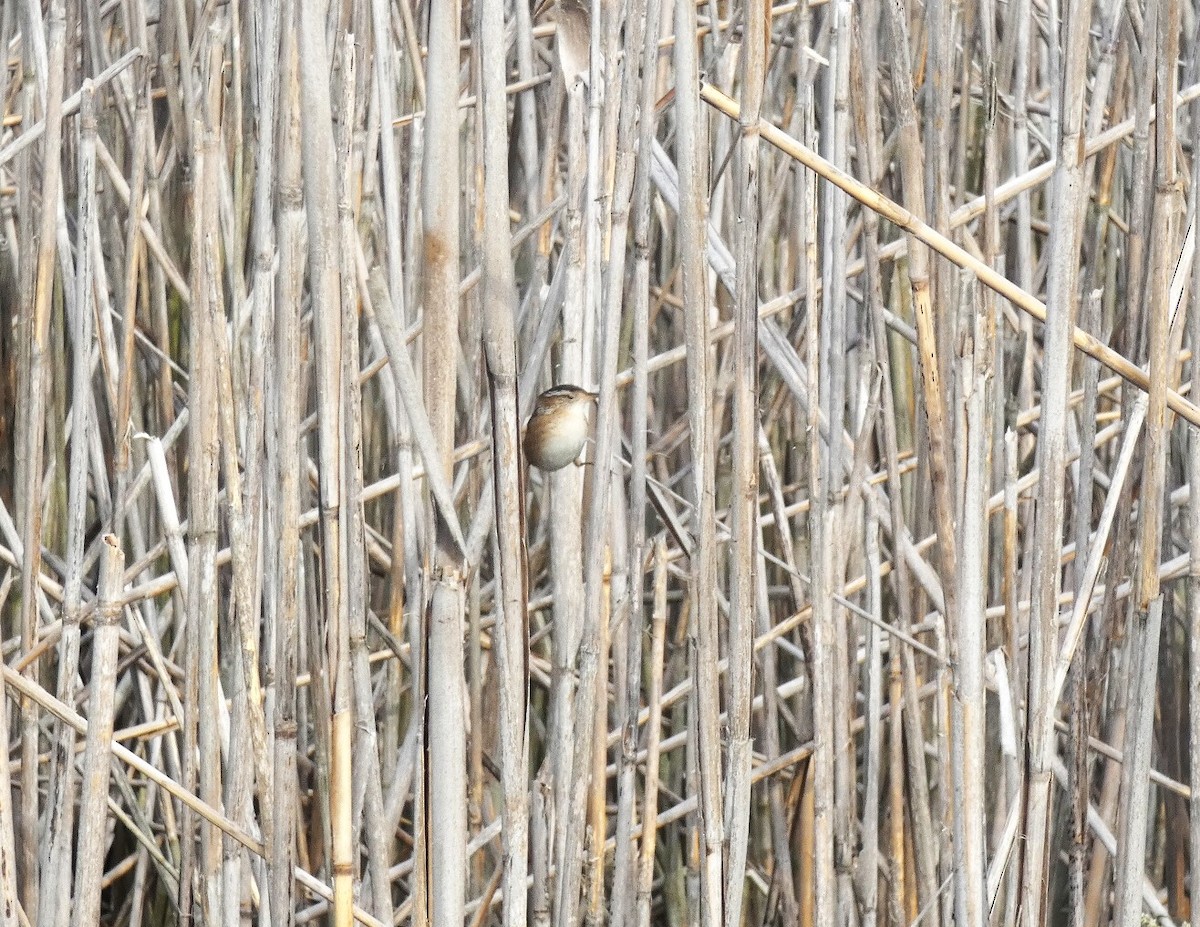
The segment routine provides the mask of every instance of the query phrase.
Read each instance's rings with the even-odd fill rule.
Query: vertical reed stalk
[[[426,62],[427,110],[422,178],[423,330],[424,399],[438,457],[426,460],[426,471],[439,470],[448,481],[455,436],[456,367],[458,359],[460,201],[458,79],[460,10],[458,0],[438,0],[429,8],[429,44]],[[426,672],[428,705],[425,762],[426,783],[424,832],[417,837],[416,852],[428,854],[428,916],[431,927],[458,927],[463,921],[465,896],[466,828],[465,684],[463,660],[463,586],[456,559],[437,538],[448,516],[441,512],[431,524],[424,551],[426,569],[433,568],[427,616],[428,651]]]
[[[506,927],[524,927],[527,922],[529,732],[527,726],[528,595],[525,550],[524,492],[522,487],[515,323],[517,296],[511,261],[511,237],[506,208],[510,198],[506,169],[508,146],[504,48],[499,40],[504,30],[503,3],[487,0],[479,6],[479,35],[492,37],[482,42],[480,87],[483,109],[483,294],[485,363],[488,375],[492,429],[492,468],[498,560],[499,605],[494,639],[498,677],[503,837],[503,922]]]
[[[1055,751],[1053,721],[1054,705],[1047,700],[1047,686],[1057,638],[1057,601],[1061,580],[1059,557],[1063,523],[1064,489],[1060,474],[1065,462],[1066,399],[1070,381],[1071,363],[1070,336],[1074,318],[1079,226],[1086,195],[1082,188],[1082,162],[1079,156],[1088,17],[1083,11],[1071,12],[1064,17],[1066,53],[1063,59],[1062,95],[1059,108],[1061,135],[1055,140],[1058,159],[1053,187],[1053,213],[1061,224],[1061,233],[1052,244],[1047,286],[1048,318],[1046,336],[1046,357],[1062,357],[1064,362],[1049,366],[1043,388],[1042,423],[1038,446],[1039,475],[1037,516],[1034,528],[1030,628],[1026,707],[1026,765],[1024,834],[1020,871],[1022,923],[1042,924],[1047,887],[1051,768]]]
[[[45,123],[40,191],[42,203],[38,228],[36,274],[32,297],[25,314],[23,363],[21,371],[22,394],[17,438],[20,454],[21,539],[20,631],[23,651],[28,652],[34,647],[37,631],[37,580],[41,570],[43,511],[42,483],[47,401],[51,383],[49,331],[54,286],[57,240],[56,220],[61,198],[62,110],[66,48],[65,13],[62,1],[50,3],[46,16],[46,34],[35,23],[37,11],[32,5],[26,24],[32,41],[45,40],[37,74]],[[19,828],[21,903],[31,923],[38,920],[38,884],[37,863],[39,799],[36,764],[31,761],[21,764]],[[21,749],[24,757],[36,757],[39,751],[38,711],[31,700],[21,699]],[[27,665],[26,676],[33,681],[39,675],[36,659]]]
[[[77,291],[75,321],[72,334],[72,433],[70,445],[69,508],[67,535],[67,580],[64,591],[62,636],[59,647],[59,676],[55,693],[66,705],[75,702],[81,638],[84,542],[88,479],[88,439],[93,428],[90,390],[94,314],[92,249],[91,240],[96,223],[95,135],[96,131],[95,94],[90,81],[86,80],[82,89],[79,133],[80,155],[78,184],[79,196],[79,226],[84,230],[76,278]],[[75,730],[60,722],[50,770],[48,847],[45,851],[38,916],[46,927],[65,927],[70,918],[72,885],[70,878],[75,845],[73,835],[76,811]]]
[[[120,544],[114,535],[106,535],[101,560],[100,597],[95,614],[93,668],[89,693],[89,719],[84,757],[84,772],[81,783],[80,823],[71,924],[76,927],[97,923],[100,917],[101,883],[107,834],[107,809],[115,706],[114,702],[120,625],[123,610],[120,600],[124,559]]]
[[[740,200],[738,204],[737,273],[734,345],[732,507],[732,542],[729,569],[730,609],[729,642],[729,753],[725,786],[725,839],[729,842],[724,862],[726,885],[723,914],[725,927],[736,927],[741,924],[750,816],[751,739],[750,734],[753,659],[752,648],[757,609],[756,592],[758,489],[758,392],[759,143],[758,124],[762,104],[769,35],[765,6],[750,4],[745,5],[745,40],[741,62],[742,109],[739,119],[738,163],[736,185]]]
[[[274,927],[285,927],[294,904],[292,871],[296,854],[297,812],[297,739],[298,710],[295,680],[298,663],[297,647],[300,618],[300,397],[297,390],[287,387],[299,379],[301,348],[300,313],[304,259],[300,130],[300,89],[297,69],[298,45],[292,4],[286,0],[280,6],[279,73],[280,77],[279,182],[277,229],[280,266],[275,281],[275,316],[273,333],[276,378],[268,384],[269,417],[266,448],[269,472],[278,486],[277,493],[266,495],[267,512],[277,544],[278,569],[266,571],[266,600],[272,604],[274,652],[268,655],[273,675],[272,833],[274,840],[269,851],[270,897]]]
[[[318,416],[318,441],[322,593],[320,627],[324,635],[330,698],[330,804],[335,925],[349,927],[354,875],[351,840],[351,766],[352,694],[349,664],[349,621],[346,520],[345,429],[345,383],[341,373],[343,348],[341,266],[337,218],[336,159],[328,78],[330,57],[325,42],[325,23],[316,4],[300,4],[297,11],[298,51],[305,64],[299,69],[302,112],[301,159],[308,226],[308,264],[312,298]]]
[[[719,648],[716,599],[716,552],[714,498],[714,437],[710,409],[711,398],[708,339],[708,291],[703,263],[709,183],[708,177],[706,113],[699,111],[697,50],[690,38],[696,32],[696,11],[692,2],[677,0],[675,8],[675,36],[688,38],[675,43],[677,136],[680,200],[679,244],[687,362],[687,388],[696,544],[691,556],[690,590],[693,606],[692,633],[696,650],[696,722],[701,866],[699,923],[704,927],[714,927],[723,922],[722,896],[726,886],[723,868],[724,840],[717,667]]]

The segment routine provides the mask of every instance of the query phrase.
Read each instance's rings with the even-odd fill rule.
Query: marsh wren
[[[532,465],[545,472],[558,470],[575,461],[582,449],[588,435],[588,414],[592,404],[599,398],[597,394],[570,384],[558,384],[540,394],[526,428],[523,446],[526,457]]]

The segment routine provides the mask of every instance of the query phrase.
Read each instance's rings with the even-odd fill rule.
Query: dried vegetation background
[[[766,3],[559,0],[547,11],[501,0],[4,1],[0,13],[0,582],[5,710],[0,712],[0,927],[178,924],[549,924],[1092,925],[1184,920],[1200,882],[1200,607],[1199,410],[1186,396],[1200,369],[1200,271],[1191,232],[1197,192],[1195,10],[1174,0],[879,0]],[[558,381],[600,390],[588,463],[546,476],[523,468],[519,432],[538,391]]]

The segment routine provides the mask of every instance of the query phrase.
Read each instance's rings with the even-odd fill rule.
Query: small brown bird
[[[566,88],[570,90],[577,80],[587,83],[589,77],[591,21],[591,0],[543,0],[535,6],[533,16],[535,20],[544,12],[553,9],[553,17],[556,24],[556,47],[560,66]]]
[[[530,463],[545,472],[561,469],[577,459],[588,436],[588,413],[599,395],[570,384],[559,384],[543,392],[537,399],[534,410],[527,424],[523,446],[526,457]]]

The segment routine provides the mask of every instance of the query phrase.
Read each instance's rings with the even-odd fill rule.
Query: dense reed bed
[[[1200,266],[1191,232],[1199,180],[1196,9],[1175,0],[733,3],[723,0],[558,0],[546,10],[500,0],[5,1],[0,13],[0,578],[5,708],[0,713],[0,927],[180,924],[556,925],[1129,925],[1187,920],[1200,880],[1200,511],[1189,499],[1200,478],[1200,410],[1189,397],[1200,368]],[[523,464],[520,431],[540,390],[571,382],[600,393],[582,463],[546,475]]]

